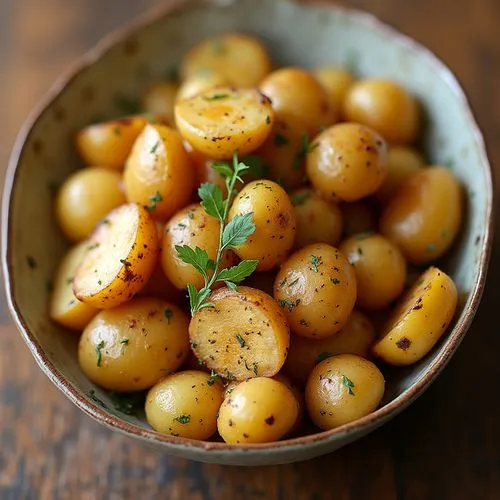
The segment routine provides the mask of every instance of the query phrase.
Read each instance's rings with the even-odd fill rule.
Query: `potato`
[[[269,177],[274,180],[287,189],[292,189],[304,184],[305,176],[305,161],[309,146],[308,134],[306,129],[301,122],[296,119],[287,117],[286,121],[282,119],[276,120],[272,131],[264,143],[256,154],[263,159],[264,163],[269,170]]]
[[[342,216],[340,208],[336,204],[327,201],[308,187],[291,193],[291,199],[294,206],[294,211],[296,222],[296,234],[294,248],[299,249],[314,243],[326,243],[334,246],[339,243],[342,233]]]
[[[463,210],[462,190],[458,180],[451,171],[443,167],[432,167],[424,170],[420,173],[412,177],[401,186],[382,212],[380,223],[381,233],[397,244],[409,262],[415,264],[423,264],[434,261],[444,255],[456,238],[461,225]]]
[[[348,91],[355,81],[355,77],[348,71],[342,67],[330,66],[323,66],[316,69],[313,74],[326,91],[329,101],[330,108],[335,111],[335,115],[339,115],[341,110],[344,99]]]
[[[293,120],[303,123],[310,135],[314,135],[323,127],[331,125],[336,119],[330,108],[327,94],[321,85],[310,72],[303,69],[292,67],[277,69],[267,76],[261,83],[259,87],[262,93],[270,99],[277,118],[286,122]]]
[[[396,83],[385,79],[371,78],[358,81],[352,86],[346,96],[343,104],[343,115],[349,121],[361,123],[372,128],[384,137],[388,142],[398,144],[408,144],[414,142],[420,131],[420,110],[416,99],[406,90]]]
[[[108,212],[126,202],[125,196],[121,188],[121,173],[102,167],[88,167],[71,174],[64,182],[58,192],[55,204],[56,217],[60,227],[67,238],[75,242],[81,241],[89,237],[96,225]]]
[[[258,148],[265,140],[271,131],[274,120],[274,114],[269,99],[255,89],[235,89],[228,87],[222,87],[215,90],[209,90],[190,99],[178,101],[175,107],[175,116],[177,128],[184,138],[200,152],[212,159],[221,160],[232,158],[234,153],[238,152],[241,157],[250,153]]]
[[[419,152],[410,147],[402,146],[394,146],[389,148],[388,153],[387,175],[380,189],[376,192],[375,197],[382,205],[386,204],[394,194],[402,183],[421,170],[424,166],[424,160]]]
[[[255,259],[259,261],[257,271],[268,271],[284,261],[293,245],[296,230],[294,213],[292,204],[286,192],[276,183],[266,180],[249,182],[235,198],[229,213],[229,221],[238,215],[253,213],[253,221],[256,227],[255,232],[249,237],[245,243],[234,250],[241,259]]]
[[[402,254],[396,245],[386,238],[378,234],[369,234],[363,233],[350,237],[342,242],[339,249],[354,267],[357,286],[357,304],[360,308],[368,310],[377,310],[386,308],[401,295],[404,289],[406,280],[406,262]]]
[[[151,387],[168,373],[177,370],[185,360],[189,351],[188,329],[189,319],[183,311],[172,303],[157,298],[137,298],[113,309],[99,312],[84,330],[79,344],[78,357],[81,368],[91,381],[104,388],[110,390],[125,392],[143,390]]]
[[[375,340],[375,330],[373,324],[367,316],[359,311],[354,310],[348,319],[344,327],[336,334],[319,340],[306,338],[296,335],[291,335],[289,352],[282,372],[300,386],[304,386],[309,376],[316,364],[331,356],[341,354],[355,354],[365,358],[369,357],[371,347]]]
[[[226,443],[234,444],[243,443],[265,443],[279,440],[293,428],[299,413],[299,407],[296,398],[292,392],[284,383],[266,377],[258,377],[238,384],[231,393],[224,400],[220,409],[217,424],[218,431]]]
[[[189,99],[201,93],[220,87],[230,85],[230,81],[220,73],[209,69],[203,69],[188,77],[181,85],[176,96],[176,100]]]
[[[344,235],[348,237],[354,235],[373,232],[377,230],[378,226],[378,214],[376,208],[367,200],[363,200],[357,202],[349,203],[345,203],[341,205]]]
[[[134,116],[116,120],[90,125],[79,131],[76,137],[76,147],[82,159],[87,165],[98,166],[119,170],[123,169],[127,158],[131,151],[135,141],[145,126],[148,122],[145,117],[138,116]]]
[[[385,388],[384,377],[378,368],[371,362],[358,356],[347,354],[343,354],[325,359],[314,368],[307,382],[305,395],[306,399],[306,406],[311,419],[321,430],[328,430],[356,420],[369,414],[375,410],[381,402]]]
[[[288,320],[293,333],[306,337],[318,339],[330,336],[341,330],[346,323],[353,309],[356,298],[356,282],[355,273],[352,267],[338,249],[326,244],[318,243],[306,247],[294,253],[281,267],[274,284],[274,298],[278,301]]]
[[[217,431],[217,415],[223,400],[224,391],[221,383],[202,371],[189,370],[170,375],[159,382],[147,394],[145,409],[147,422],[157,431],[164,434],[200,440],[207,440]]]
[[[291,390],[296,399],[298,406],[298,411],[297,418],[294,424],[290,430],[287,434],[287,436],[296,434],[301,428],[304,420],[305,408],[305,402],[304,395],[301,389],[295,384],[286,376],[281,373],[279,373],[272,378],[272,379],[282,383]],[[227,388],[226,391],[227,394]]]
[[[457,289],[452,279],[436,267],[430,267],[420,278],[405,294],[398,306],[396,307],[384,328],[380,339],[373,347],[373,353],[391,365],[402,366],[413,364],[421,359],[430,351],[447,329],[455,313],[457,302]]]
[[[177,82],[171,81],[166,81],[151,86],[142,98],[142,107],[147,113],[151,113],[161,115],[170,123],[173,123],[174,117],[174,106],[179,86]]]
[[[53,284],[53,290],[50,301],[49,312],[51,319],[68,328],[79,331],[83,330],[88,323],[97,314],[98,309],[93,307],[78,300],[73,293],[73,279],[75,271],[83,259],[88,247],[88,242],[82,242],[71,248],[65,255],[59,264]]]
[[[191,346],[196,356],[203,361],[208,368],[230,380],[244,380],[251,377],[272,376],[278,373],[286,358],[289,342],[289,329],[284,316],[276,302],[271,297],[260,290],[239,286],[237,291],[221,288],[212,294],[209,301],[214,306],[197,311],[191,321],[189,329]]]
[[[104,309],[115,307],[133,297],[144,285],[150,278],[156,264],[158,256],[159,246],[156,226],[146,209],[136,204],[130,203],[121,206],[110,212],[97,228],[90,239],[88,250],[81,264],[76,271],[73,282],[73,291],[78,299],[92,306]]]
[[[139,136],[127,161],[124,176],[125,192],[128,200],[143,205],[155,220],[166,220],[189,202],[194,184],[194,174],[179,134],[174,130],[168,127],[160,125],[147,125]]]
[[[193,284],[198,290],[204,286],[204,277],[192,266],[185,263],[179,258],[175,247],[186,245],[194,249],[198,247],[206,251],[210,259],[215,261],[219,248],[220,222],[212,216],[208,215],[200,204],[191,204],[175,214],[166,225],[162,238],[161,266],[168,279],[179,289],[186,289],[188,284]],[[222,268],[231,267],[235,262],[234,253],[225,251],[221,264]],[[208,274],[212,276],[212,271]]]
[[[277,273],[276,269],[271,271],[254,273],[244,280],[243,284],[248,287],[258,289],[272,296],[274,283]]]
[[[384,140],[375,132],[369,128],[355,123],[343,123],[334,126],[322,132],[314,141],[310,152],[307,156],[306,172],[314,188],[327,197],[335,197],[348,202],[359,200],[376,192],[383,182],[387,172],[387,148]]]
[[[151,296],[165,299],[178,304],[182,301],[185,295],[182,291],[176,288],[165,275],[159,262],[158,262],[154,268],[152,275],[148,281],[138,293],[141,296]]]

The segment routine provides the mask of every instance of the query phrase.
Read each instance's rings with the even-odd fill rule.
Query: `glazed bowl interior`
[[[148,442],[163,445],[170,453],[202,461],[249,465],[289,462],[308,458],[337,449],[375,428],[399,412],[420,394],[438,374],[462,339],[477,308],[484,283],[490,246],[492,193],[490,171],[481,137],[460,87],[450,72],[429,52],[366,14],[334,6],[304,5],[288,0],[239,0],[231,2],[182,1],[142,20],[134,28],[105,41],[81,61],[76,69],[60,81],[21,134],[14,151],[7,179],[4,203],[3,261],[11,309],[21,332],[42,369],[67,396],[84,411],[106,425]],[[52,323],[47,314],[47,283],[67,246],[55,223],[52,210],[53,188],[81,165],[73,150],[72,137],[79,128],[95,120],[123,115],[138,95],[152,83],[165,78],[175,70],[183,54],[196,42],[209,35],[238,29],[255,34],[264,40],[278,65],[300,65],[307,68],[328,63],[347,65],[359,75],[384,76],[396,80],[416,94],[422,103],[426,118],[426,127],[422,143],[429,162],[447,164],[462,181],[466,191],[467,211],[460,238],[450,255],[439,264],[454,278],[460,292],[460,301],[454,324],[429,356],[411,367],[387,372],[387,390],[382,407],[371,415],[335,430],[267,445],[230,446],[216,442],[205,443],[158,435],[143,420],[114,410],[105,392],[98,389],[80,371],[76,358],[77,337]],[[105,407],[88,396],[93,389]]]

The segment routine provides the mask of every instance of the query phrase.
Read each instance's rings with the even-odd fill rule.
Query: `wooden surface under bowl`
[[[429,52],[366,14],[334,6],[304,6],[285,0],[239,0],[235,2],[218,1],[219,7],[208,6],[206,1],[182,1],[109,38],[81,60],[72,72],[58,83],[47,100],[26,126],[15,147],[7,175],[3,209],[3,245],[2,262],[6,278],[9,304],[17,324],[38,363],[54,383],[81,409],[104,424],[150,443],[162,445],[171,454],[208,462],[249,465],[280,463],[302,460],[332,451],[371,431],[394,416],[421,394],[444,366],[464,336],[477,308],[484,285],[492,238],[492,193],[491,174],[481,137],[464,96],[452,74]],[[280,63],[309,67],[326,63],[353,64],[360,75],[386,76],[401,82],[420,98],[428,116],[425,149],[432,163],[447,163],[461,179],[467,191],[467,215],[461,237],[450,256],[442,263],[444,270],[451,273],[460,290],[461,300],[454,326],[428,357],[412,367],[391,372],[384,405],[371,415],[332,431],[266,445],[231,446],[221,443],[206,443],[159,435],[138,419],[96,405],[87,395],[92,388],[103,401],[108,402],[106,394],[93,386],[82,374],[76,362],[76,338],[48,320],[46,284],[66,246],[52,216],[52,187],[79,166],[70,141],[75,130],[99,116],[110,117],[121,114],[120,103],[137,95],[150,84],[174,69],[184,52],[206,35],[229,30],[241,30],[259,35],[266,41],[274,58]]]

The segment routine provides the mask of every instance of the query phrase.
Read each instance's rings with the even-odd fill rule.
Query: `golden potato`
[[[417,100],[409,92],[393,81],[376,78],[372,78],[359,81],[352,85],[343,102],[343,114],[348,121],[361,123],[370,127],[383,136],[389,143],[404,144],[413,143],[420,131],[420,112]]]
[[[411,147],[403,146],[394,146],[389,148],[388,152],[387,175],[380,189],[375,193],[375,197],[381,204],[385,204],[390,200],[401,184],[415,174],[421,171],[424,166],[424,160],[420,153]]]
[[[169,123],[173,123],[174,119],[174,107],[179,86],[177,82],[168,81],[155,84],[149,88],[142,98],[142,107],[146,112],[160,115],[164,117]]]
[[[125,192],[128,200],[143,205],[155,220],[166,220],[189,202],[194,183],[194,174],[179,134],[173,129],[160,125],[147,125],[139,136],[127,161],[124,176]]]
[[[304,420],[305,408],[305,401],[303,391],[295,384],[285,375],[281,373],[279,373],[272,378],[277,381],[282,383],[291,390],[296,399],[298,406],[298,411],[297,418],[294,424],[286,436],[292,436],[298,432],[301,428]],[[227,388],[226,393],[227,395]]]
[[[88,246],[88,242],[81,242],[69,250],[60,262],[55,276],[49,309],[51,319],[68,328],[79,331],[83,330],[90,321],[97,313],[98,309],[93,307],[78,300],[73,293],[73,280],[75,272],[86,254]]]
[[[363,200],[357,202],[349,203],[345,203],[341,205],[344,235],[348,237],[354,235],[365,233],[375,232],[378,227],[378,213],[375,207],[367,200]]]
[[[342,232],[342,216],[341,211],[337,204],[327,201],[314,191],[308,188],[295,191],[291,194],[291,199],[294,206],[294,211],[296,222],[296,234],[294,248],[299,249],[314,243],[326,243],[334,246],[338,244],[341,238]]]
[[[382,212],[380,223],[381,233],[397,244],[409,262],[415,264],[425,264],[440,258],[451,246],[459,231],[463,215],[462,189],[455,175],[449,170],[443,167],[435,167],[426,169],[412,177],[401,186]]]
[[[315,365],[331,356],[341,354],[354,354],[366,358],[370,356],[370,349],[375,340],[375,330],[373,324],[367,316],[359,311],[354,310],[341,330],[334,335],[321,339],[311,339],[291,334],[289,352],[282,372],[299,385],[304,386]]]
[[[316,69],[313,74],[326,91],[329,100],[330,108],[335,111],[335,115],[339,115],[341,110],[344,99],[348,91],[355,81],[355,77],[347,70],[341,67],[331,66],[323,66]]]
[[[311,420],[321,429],[328,430],[356,420],[373,412],[381,402],[385,388],[384,377],[378,368],[371,362],[358,356],[349,354],[343,354],[325,359],[314,368],[307,382],[305,395],[306,399],[306,406]]]
[[[334,126],[324,131],[315,139],[307,158],[306,168],[307,174],[314,188],[327,197],[332,195],[348,202],[359,200],[376,192],[383,182],[387,172],[387,147],[382,137],[368,127],[354,123],[343,123]]]
[[[121,173],[102,167],[88,167],[71,174],[64,182],[58,192],[55,204],[55,211],[57,220],[65,236],[72,241],[78,242],[88,238],[99,221],[111,210],[126,202],[125,196],[121,188]]]
[[[76,148],[81,157],[86,164],[121,170],[124,166],[127,158],[131,151],[135,141],[145,126],[148,122],[145,117],[136,116],[90,125],[79,131],[76,137]]]
[[[341,330],[346,323],[353,309],[356,298],[356,280],[355,273],[352,267],[338,249],[326,244],[320,243],[305,247],[291,255],[288,260],[284,262],[279,271],[274,284],[274,298],[278,301],[288,320],[293,333],[306,337],[319,339],[330,336]]]
[[[344,240],[339,248],[346,258],[354,267],[357,285],[357,305],[361,308],[369,310],[378,310],[387,307],[403,293],[406,280],[406,262],[402,254],[396,245],[386,238],[378,234],[361,233]]]
[[[234,444],[243,443],[265,443],[279,440],[292,429],[298,417],[299,409],[297,399],[289,388],[283,383],[270,378],[258,377],[238,384],[234,389],[224,400],[220,409],[217,424],[218,431],[226,443]]]
[[[261,83],[259,87],[262,93],[270,99],[277,119],[285,121],[294,120],[302,122],[310,135],[314,135],[323,127],[331,125],[336,119],[329,105],[328,97],[322,86],[311,73],[303,69],[292,67],[277,69],[267,76]]]
[[[270,71],[271,63],[267,50],[257,38],[241,33],[227,33],[205,39],[190,50],[185,56],[181,65],[181,77],[185,80],[207,69],[218,73],[228,80],[230,84],[239,87],[255,87]]]
[[[78,357],[81,368],[91,381],[104,388],[110,390],[125,392],[143,390],[151,387],[167,374],[178,369],[187,357],[189,350],[188,330],[189,320],[186,314],[174,304],[160,299],[143,297],[134,299],[118,307],[98,313],[85,329],[79,342]]]
[[[232,158],[234,153],[238,152],[241,157],[250,153],[258,148],[265,140],[271,131],[274,120],[274,113],[269,99],[255,89],[235,89],[228,87],[222,87],[217,89],[204,92],[192,98],[178,101],[175,107],[175,116],[177,128],[184,138],[197,150],[212,159],[221,160]]]
[[[170,375],[159,382],[150,390],[146,399],[145,409],[147,422],[157,431],[169,435],[201,440],[208,440],[217,431],[217,415],[223,400],[224,391],[221,383],[203,371],[189,370]]]
[[[284,261],[293,245],[296,230],[293,206],[286,192],[276,183],[266,180],[252,181],[244,187],[235,198],[229,213],[229,221],[238,215],[253,213],[253,221],[256,227],[255,232],[249,237],[245,243],[234,250],[241,259],[255,259],[259,261],[257,271],[268,271]]]
[[[181,85],[176,96],[176,100],[188,99],[207,91],[215,89],[222,86],[226,87],[230,85],[230,81],[220,73],[209,69],[203,69],[188,77]]]
[[[186,289],[188,284],[193,284],[198,290],[204,286],[204,278],[194,267],[183,262],[179,257],[175,247],[186,245],[194,249],[198,247],[206,251],[209,258],[215,261],[219,249],[220,223],[217,219],[207,214],[200,204],[193,204],[186,207],[173,216],[166,225],[162,238],[161,266],[168,279],[179,289]],[[230,267],[235,263],[234,254],[230,252],[225,252],[221,264],[222,268]],[[214,273],[210,271],[210,276]]]
[[[159,247],[156,225],[146,210],[139,205],[131,203],[120,206],[110,212],[97,228],[90,239],[88,250],[81,264],[76,271],[73,282],[73,291],[78,299],[92,306],[104,309],[112,308],[130,299],[141,289],[151,276],[157,262]]]
[[[406,293],[391,315],[382,332],[381,338],[373,347],[374,354],[390,364],[399,366],[410,365],[420,360],[427,354],[446,331],[455,313],[457,302],[457,289],[452,279],[437,268],[431,266]]]
[[[260,290],[239,286],[237,290],[222,288],[213,293],[209,300],[213,307],[205,308],[195,313],[191,321],[189,329],[191,347],[196,356],[203,361],[209,369],[230,380],[244,380],[251,377],[265,376],[269,377],[278,373],[286,358],[289,342],[289,330],[285,318],[278,305],[272,298]]]

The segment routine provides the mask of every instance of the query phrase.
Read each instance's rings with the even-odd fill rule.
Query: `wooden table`
[[[251,469],[207,465],[175,459],[108,431],[82,414],[42,375],[14,327],[6,310],[4,297],[0,297],[0,499],[145,499],[166,498],[173,500],[240,499],[334,499],[387,500],[468,499],[479,500],[500,498],[500,407],[498,397],[500,338],[494,320],[500,301],[496,287],[500,279],[500,247],[493,256],[488,287],[476,321],[458,353],[433,387],[404,414],[368,437],[329,456],[299,464]],[[0,165],[5,168],[8,152],[21,122],[52,81],[73,59],[108,31],[160,0],[0,0],[0,89],[2,118],[0,122]],[[492,161],[500,175],[500,2],[496,0],[370,0],[358,0],[349,3],[368,9],[430,47],[452,67],[467,90],[487,140]]]

